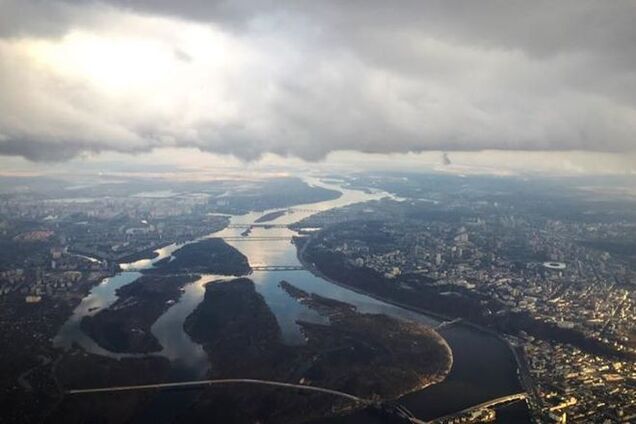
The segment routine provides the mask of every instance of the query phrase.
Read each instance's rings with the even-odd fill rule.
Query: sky
[[[271,1],[157,0],[0,0],[0,166],[7,171],[58,169],[101,163],[142,164],[155,163],[191,166],[202,161],[248,167],[287,165],[320,166],[331,164],[453,169],[464,173],[478,168],[487,172],[636,173],[636,0],[483,1],[421,0],[390,2],[375,0]]]

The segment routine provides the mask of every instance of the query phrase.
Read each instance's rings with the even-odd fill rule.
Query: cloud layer
[[[496,1],[478,2],[440,1],[404,1],[398,7],[378,0],[275,3],[243,0],[229,2],[113,0],[104,3],[72,1],[0,0],[0,154],[19,155],[36,160],[62,160],[87,151],[141,152],[163,147],[192,147],[254,160],[267,152],[317,160],[332,151],[347,150],[384,153],[435,150],[575,150],[627,152],[636,151],[636,9],[631,1],[564,0],[559,2]]]

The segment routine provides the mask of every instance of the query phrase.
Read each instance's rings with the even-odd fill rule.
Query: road
[[[28,379],[29,375],[35,371],[51,363],[51,359],[47,357],[42,355],[38,355],[38,359],[39,359],[41,363],[27,370],[21,374],[18,378],[18,382],[22,388],[28,391],[32,391],[33,389]]]

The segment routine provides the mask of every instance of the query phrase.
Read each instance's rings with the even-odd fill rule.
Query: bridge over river
[[[214,380],[199,380],[176,382],[139,385],[114,386],[98,388],[78,389],[67,390],[65,394],[72,395],[76,395],[102,393],[163,389],[194,388],[203,386],[239,384],[265,385],[302,390],[319,392],[344,398],[359,404],[369,404],[373,402],[344,392],[320,387],[267,380],[249,379],[216,379]]]
[[[453,418],[457,418],[461,416],[472,412],[477,411],[482,409],[491,408],[500,404],[506,403],[519,400],[523,400],[527,398],[527,393],[523,392],[512,394],[504,396],[484,402],[480,404],[470,407],[458,412],[450,414],[446,416],[438,418],[429,422],[431,424],[439,424],[448,422],[452,422]]]
[[[399,416],[409,422],[416,424],[427,424],[444,423],[471,412],[518,400],[525,400],[527,396],[526,392],[515,393],[490,400],[455,413],[429,421],[424,421],[417,418],[404,406],[396,403],[380,401],[362,398],[345,392],[321,387],[267,380],[251,379],[216,379],[212,380],[199,380],[139,385],[116,386],[82,389],[72,389],[64,392],[68,395],[78,395],[147,390],[173,390],[183,388],[198,388],[207,386],[239,384],[260,385],[277,387],[296,390],[317,392],[346,399],[361,407],[367,407],[372,406],[391,414]]]
[[[286,236],[272,236],[268,237],[264,236],[240,236],[236,237],[223,237],[223,240],[227,242],[253,242],[274,241],[290,241],[290,237]]]
[[[444,321],[435,327],[433,329],[437,331],[443,329],[462,322],[463,320],[460,318],[456,318],[450,321]]]
[[[261,266],[251,266],[252,271],[256,272],[261,271],[296,271],[306,269],[302,266],[296,265],[265,265]]]
[[[284,224],[243,224],[237,223],[239,224],[231,224],[226,227],[226,228],[233,229],[243,229],[264,228],[288,228],[288,225]]]
[[[386,413],[398,416],[408,422],[416,424],[425,424],[425,422],[416,418],[408,409],[401,405],[397,404],[362,398],[351,394],[336,390],[321,387],[267,380],[251,379],[215,379],[213,380],[200,380],[177,382],[140,385],[116,386],[98,388],[80,389],[74,389],[64,392],[68,395],[87,395],[91,394],[149,390],[173,390],[183,388],[197,388],[216,385],[244,384],[270,386],[295,390],[316,392],[346,399],[358,406],[363,407],[373,406],[377,409],[381,409]]]

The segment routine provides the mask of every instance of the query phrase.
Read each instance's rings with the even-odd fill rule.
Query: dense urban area
[[[636,281],[636,213],[625,204],[614,198],[599,200],[586,191],[571,193],[550,186],[518,187],[519,193],[490,191],[485,182],[455,181],[445,190],[441,178],[439,190],[426,190],[424,199],[418,195],[424,190],[407,179],[369,180],[368,186],[392,190],[409,201],[384,200],[326,212],[309,218],[298,226],[330,224],[314,235],[304,247],[305,260],[334,280],[406,305],[435,311],[450,318],[458,317],[505,335],[520,357],[522,377],[530,396],[529,403],[539,420],[557,420],[564,416],[578,422],[628,422],[636,417],[636,299],[633,294]]]

